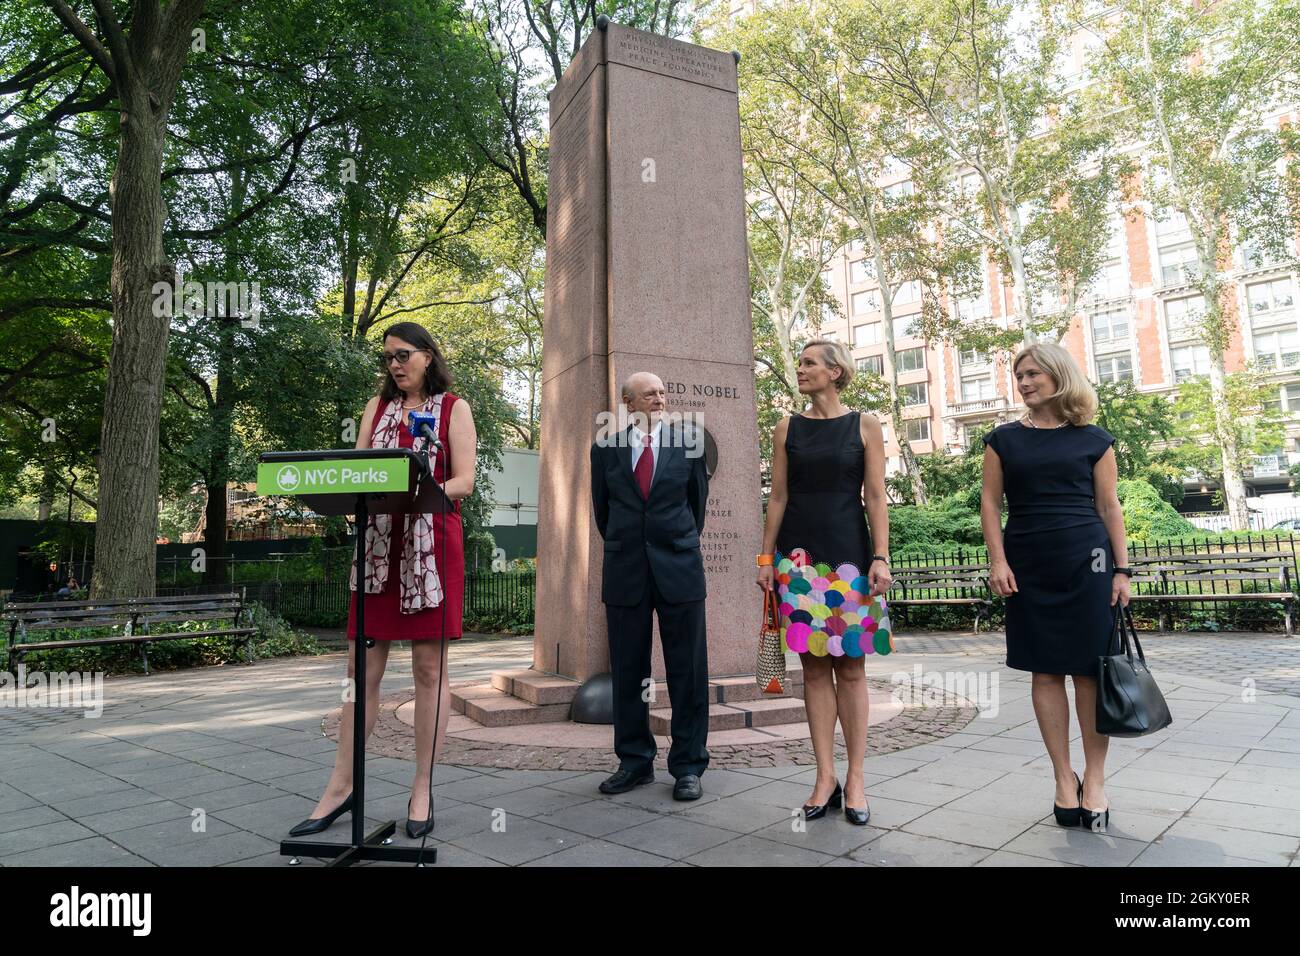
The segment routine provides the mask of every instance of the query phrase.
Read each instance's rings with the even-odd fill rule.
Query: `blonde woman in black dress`
[[[797,370],[798,389],[812,404],[802,413],[784,418],[774,430],[772,480],[757,579],[760,588],[779,592],[782,635],[786,648],[800,654],[804,680],[804,699],[817,768],[813,790],[802,814],[810,821],[843,804],[846,820],[864,826],[870,817],[864,786],[863,768],[867,742],[869,696],[865,676],[865,657],[892,651],[891,625],[883,597],[892,582],[887,556],[889,531],[884,478],[883,427],[874,416],[849,410],[839,395],[855,370],[846,348],[839,342],[815,340],[802,349]],[[834,748],[837,719],[843,732],[848,765],[843,787],[837,779]]]
[[[1107,653],[1116,601],[1127,607],[1130,593],[1126,540],[1121,507],[1116,494],[1117,468],[1110,434],[1090,422],[1097,409],[1097,395],[1071,355],[1057,344],[1037,343],[1022,350],[1013,361],[1013,373],[1026,410],[1021,419],[1000,425],[985,436],[981,507],[982,526],[990,557],[990,589],[1006,599],[1007,667],[1032,672],[1032,703],[1055,774],[1054,814],[1058,823],[1103,832],[1110,819],[1104,787],[1108,738],[1095,732],[1098,657]],[[1082,781],[1071,767],[1069,712],[1065,676],[1071,676],[1086,765]],[[1000,519],[1004,491],[1009,507],[1005,531]]]

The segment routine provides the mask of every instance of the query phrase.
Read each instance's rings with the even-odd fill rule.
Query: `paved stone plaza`
[[[669,777],[620,797],[603,797],[595,789],[608,770],[550,770],[444,765],[435,771],[439,865],[662,865],[1295,866],[1300,845],[1300,639],[1258,634],[1142,635],[1149,659],[1176,718],[1169,730],[1145,739],[1113,741],[1108,765],[1112,826],[1107,836],[1061,829],[1051,819],[1052,779],[1028,696],[1028,676],[1002,666],[1002,635],[901,631],[896,655],[867,664],[879,687],[896,672],[983,674],[986,687],[996,677],[997,707],[930,734],[930,741],[868,757],[866,765],[872,824],[858,829],[836,815],[797,828],[791,814],[808,796],[814,771],[803,762],[710,769],[703,777],[705,798],[689,804],[671,801]],[[338,703],[345,658],[338,654],[107,680],[104,715],[93,720],[65,710],[0,708],[0,866],[288,865],[276,842],[311,811],[329,774],[335,745],[320,730]],[[451,649],[453,683],[483,683],[494,670],[529,666],[531,638],[460,642]],[[403,820],[413,768],[411,761],[377,754],[369,759],[368,818]],[[385,682],[386,696],[411,687],[408,649],[395,648]],[[349,817],[326,832],[325,839],[346,840]],[[206,816],[205,832],[193,832],[196,809]],[[887,740],[889,720],[871,731]]]

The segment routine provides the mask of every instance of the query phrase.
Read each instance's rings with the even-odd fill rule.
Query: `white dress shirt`
[[[632,429],[631,452],[631,463],[634,474],[641,454],[645,448],[645,439],[646,433],[633,424]],[[658,461],[660,445],[660,435],[663,423],[661,419],[653,428],[650,433],[651,442],[650,446],[652,453],[652,478]]]

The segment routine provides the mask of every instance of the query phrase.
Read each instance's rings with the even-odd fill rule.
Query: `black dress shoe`
[[[290,837],[298,837],[315,834],[323,831],[333,824],[341,815],[352,810],[353,806],[353,795],[349,794],[347,798],[332,812],[321,818],[308,818],[292,828],[289,832]]]
[[[845,817],[851,824],[858,826],[864,826],[868,824],[871,814],[870,806],[861,809],[849,807],[846,802],[843,808]]]
[[[600,784],[598,789],[601,793],[610,794],[620,794],[631,790],[636,787],[654,782],[654,774],[652,769],[642,774],[635,773],[621,768]]]
[[[405,826],[406,834],[412,839],[419,839],[431,833],[434,828],[434,821],[431,794],[429,816],[423,821],[419,821],[409,818],[411,802],[408,798],[408,816]]]
[[[673,791],[673,800],[686,801],[699,799],[702,794],[702,788],[700,777],[694,774],[686,774],[676,780]]]
[[[834,789],[825,804],[819,805],[803,805],[802,810],[805,820],[814,820],[825,816],[828,807],[840,808],[842,801],[842,787],[837,781]]]
[[[1053,808],[1056,821],[1059,825],[1066,827],[1079,826],[1081,815],[1082,783],[1075,772],[1075,776],[1079,801],[1079,805],[1074,808],[1063,808],[1054,803]]]

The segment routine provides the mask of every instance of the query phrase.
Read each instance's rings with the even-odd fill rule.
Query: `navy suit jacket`
[[[644,597],[648,574],[652,572],[659,591],[670,604],[703,600],[707,594],[699,540],[705,521],[709,482],[701,443],[691,443],[698,454],[689,458],[680,430],[688,425],[663,423],[658,459],[647,500],[642,498],[633,475],[630,425],[620,443],[591,446],[592,497],[598,529],[604,541],[602,601],[613,606],[636,606]]]

